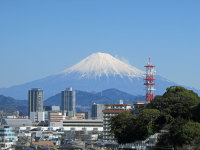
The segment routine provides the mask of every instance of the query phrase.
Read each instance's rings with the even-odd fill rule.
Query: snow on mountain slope
[[[41,88],[44,92],[44,99],[59,93],[63,90],[68,87],[72,87],[76,90],[88,91],[86,92],[94,91],[98,92],[107,89],[115,88],[124,91],[133,95],[145,95],[144,76],[145,72],[134,67],[117,59],[110,55],[105,53],[94,53],[81,61],[75,65],[59,73],[37,80],[23,84],[10,87],[11,88],[4,88],[0,89],[0,93],[6,96],[10,96],[19,99],[27,99],[28,95],[28,90],[32,88]],[[156,87],[155,95],[159,94],[163,94],[168,87],[173,85],[177,85],[177,84],[166,79],[160,76],[156,75],[156,84],[155,89]]]
[[[122,79],[125,75],[125,77],[131,77],[129,78],[137,77],[141,77],[143,76],[145,72],[136,68],[117,59],[109,54],[103,53],[94,53],[81,61],[75,65],[70,68],[67,69],[60,73],[61,74],[79,73],[80,73],[82,78],[87,77],[85,78],[96,77],[100,77],[104,75],[108,77],[108,76],[112,75],[113,76],[119,75]]]

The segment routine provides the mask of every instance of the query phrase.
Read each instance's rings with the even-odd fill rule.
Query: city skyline
[[[96,150],[119,149],[171,149],[175,150],[198,149],[200,136],[200,94],[199,69],[200,63],[199,59],[200,53],[200,21],[199,17],[200,11],[200,1],[172,0],[165,1],[157,0],[134,1],[130,0],[103,0],[99,1],[91,0],[75,0],[71,1],[61,0],[57,1],[53,0],[34,1],[20,0],[22,1],[11,0],[7,1],[0,1],[0,108],[0,149],[4,150],[11,149],[74,149],[87,150],[92,149]]]
[[[169,1],[165,2],[157,1],[152,2],[126,1],[126,3],[118,1],[107,1],[95,2],[97,1],[71,2],[61,1],[58,3],[53,1],[33,2],[2,1],[0,7],[0,17],[2,21],[0,28],[1,35],[0,40],[0,50],[1,54],[0,65],[1,71],[0,88],[12,86],[40,79],[47,76],[57,73],[75,64],[84,58],[96,52],[103,52],[108,53],[142,70],[145,70],[143,66],[147,63],[148,57],[152,57],[152,63],[156,65],[157,74],[165,77],[170,80],[182,85],[188,86],[200,89],[200,85],[198,75],[200,72],[198,68],[200,64],[199,60],[200,50],[199,38],[200,33],[199,24],[200,26],[199,15],[200,11],[198,7],[200,2],[198,1],[189,2],[185,1]]]

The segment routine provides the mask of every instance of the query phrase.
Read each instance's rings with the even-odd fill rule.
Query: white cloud
[[[130,64],[129,60],[124,57],[123,56],[120,60],[128,64]]]
[[[130,64],[129,60],[124,57],[119,58],[118,55],[115,55],[115,59],[116,58],[124,62],[125,63]]]

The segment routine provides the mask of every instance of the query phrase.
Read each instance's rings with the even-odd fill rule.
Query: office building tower
[[[61,108],[63,115],[65,115],[69,117],[75,117],[76,115],[75,105],[76,101],[76,92],[71,90],[73,89],[71,88],[67,88],[66,90],[61,92]]]
[[[103,115],[102,110],[104,109],[104,105],[100,104],[93,103],[91,110],[91,118],[94,119],[103,120]]]
[[[43,90],[41,90],[38,88],[32,88],[32,89],[28,91],[28,114],[31,120],[34,121],[44,121],[43,103]]]

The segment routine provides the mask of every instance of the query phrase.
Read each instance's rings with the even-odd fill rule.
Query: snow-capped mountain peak
[[[85,91],[95,91],[99,92],[106,89],[115,88],[125,92],[130,93],[134,95],[145,95],[144,84],[144,72],[108,54],[104,53],[94,53],[81,61],[75,65],[67,69],[62,72],[37,80],[23,84],[15,86],[9,87],[11,88],[0,89],[0,93],[4,95],[13,97],[19,99],[27,99],[27,91],[34,87],[38,87],[45,91],[44,99],[48,97],[52,96],[69,87],[73,87],[73,89]],[[155,89],[156,87],[155,95],[159,94],[160,95],[164,93],[168,87],[173,86],[177,84],[157,75],[155,76],[156,80],[156,84]],[[196,92],[200,93],[197,89]]]
[[[81,77],[100,77],[104,75],[108,77],[109,76],[114,76],[119,75],[122,79],[124,76],[133,78],[134,77],[140,77],[144,75],[144,71],[138,69],[116,58],[111,55],[106,53],[102,53],[98,52],[99,53],[94,53],[73,66],[61,72],[61,74],[78,73],[79,73]]]

